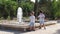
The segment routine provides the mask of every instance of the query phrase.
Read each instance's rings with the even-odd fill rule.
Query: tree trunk
[[[34,8],[35,14],[36,18],[37,17],[38,7],[38,0],[35,0]]]

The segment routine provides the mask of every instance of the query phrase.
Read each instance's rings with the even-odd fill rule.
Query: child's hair
[[[40,13],[44,13],[41,11],[40,9]]]
[[[29,13],[34,15],[34,11],[31,12]]]
[[[32,11],[32,14],[34,14],[34,11]]]

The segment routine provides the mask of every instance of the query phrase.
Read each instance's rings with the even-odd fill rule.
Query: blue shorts
[[[40,21],[40,24],[44,24],[44,21]]]
[[[34,22],[30,22],[29,26],[32,27],[34,26]]]

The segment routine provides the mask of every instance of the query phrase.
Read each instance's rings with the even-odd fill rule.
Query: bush
[[[8,16],[7,20],[10,20],[10,16]]]

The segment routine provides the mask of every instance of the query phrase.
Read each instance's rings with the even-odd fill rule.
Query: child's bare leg
[[[45,24],[43,24],[44,29],[46,29]]]
[[[39,29],[43,28],[42,27],[42,25],[40,23]]]
[[[35,27],[34,25],[32,29],[35,31]]]
[[[30,27],[30,30],[32,30],[32,27]]]

